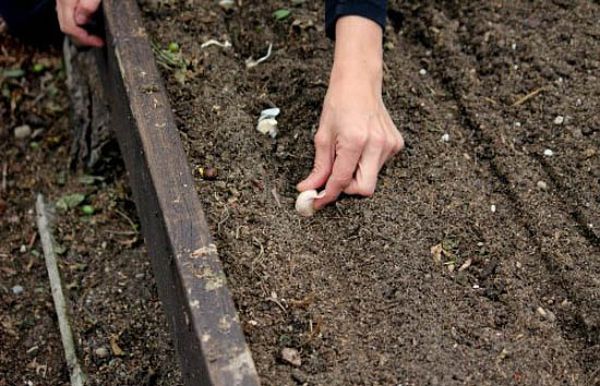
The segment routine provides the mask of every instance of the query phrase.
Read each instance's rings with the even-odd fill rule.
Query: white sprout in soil
[[[212,45],[216,45],[223,48],[228,48],[232,46],[232,44],[228,41],[227,40],[223,43],[220,42],[214,39],[210,39],[205,42],[199,47],[204,48],[211,46]]]
[[[254,67],[270,58],[272,51],[272,43],[269,43],[268,50],[266,55],[256,60],[255,60],[251,57],[247,59],[245,63],[247,68],[251,68]]]

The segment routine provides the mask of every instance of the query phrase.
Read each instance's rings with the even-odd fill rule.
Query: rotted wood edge
[[[161,301],[168,319],[186,385],[237,386],[252,386],[260,384],[250,352],[246,343],[216,248],[211,237],[181,142],[165,89],[155,63],[153,53],[135,0],[103,0],[103,6],[107,45],[103,51],[98,51],[98,65],[111,113],[111,122],[126,166],[146,245],[151,259]]]

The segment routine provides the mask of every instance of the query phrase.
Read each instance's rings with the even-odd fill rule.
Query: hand
[[[396,128],[382,100],[382,85],[383,63],[381,43],[382,39],[381,27],[370,20],[356,16],[349,16],[339,19],[336,25],[336,34],[337,38],[334,61],[329,87],[325,99],[318,130],[315,136],[315,158],[313,170],[307,178],[298,184],[297,188],[300,192],[325,186],[325,193],[315,201],[314,205],[317,210],[336,200],[342,192],[354,195],[371,196],[375,190],[378,174],[384,163],[404,147],[403,138]]]
[[[104,44],[103,40],[99,37],[91,34],[81,27],[90,21],[93,15],[97,10],[100,4],[100,0],[57,0],[57,13],[61,31],[72,38],[76,44],[87,46],[100,47]]]

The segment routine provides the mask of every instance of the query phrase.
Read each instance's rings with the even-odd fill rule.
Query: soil
[[[53,206],[62,196],[76,193],[85,194],[85,203],[96,209],[93,215],[84,215],[81,206],[54,214],[55,236],[60,253],[59,266],[70,303],[71,322],[81,362],[91,385],[180,385],[181,381],[176,359],[158,298],[148,259],[142,244],[134,209],[125,183],[123,169],[119,164],[111,166],[112,173],[92,176],[70,170],[68,166],[71,141],[68,103],[63,66],[60,53],[55,51],[40,51],[23,45],[9,37],[0,19],[0,156],[0,238],[0,385],[69,385],[69,373],[66,365],[43,255],[35,223],[35,196],[39,192],[44,194],[48,203]],[[25,124],[30,125],[33,133],[20,140],[14,137],[14,128]]]
[[[205,208],[261,379],[265,385],[473,385],[600,385],[600,142],[598,77],[600,73],[600,6],[596,1],[455,2],[391,1],[384,45],[386,62],[384,100],[407,143],[407,149],[383,170],[374,198],[345,197],[312,218],[302,219],[294,212],[295,184],[310,172],[313,158],[312,141],[327,83],[333,47],[322,31],[323,2],[239,2],[233,10],[225,11],[216,4],[200,6],[189,1],[143,2],[146,21],[157,47],[164,49],[172,42],[179,44],[181,58],[176,67],[158,56],[191,165],[197,170],[197,189]],[[261,110],[273,106],[282,108],[276,140],[254,130]],[[281,359],[284,347],[299,351],[302,363],[297,368]],[[254,68],[246,68],[245,59],[262,57],[273,42],[273,56]],[[230,48],[200,46],[210,38],[233,43]],[[290,6],[290,18],[275,21],[273,11]]]

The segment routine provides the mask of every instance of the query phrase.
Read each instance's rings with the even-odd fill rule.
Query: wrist
[[[358,16],[348,16],[338,19],[336,26],[336,38],[334,58],[330,81],[334,83],[348,81],[372,84],[380,93],[383,74],[382,30],[380,26],[371,20]]]

